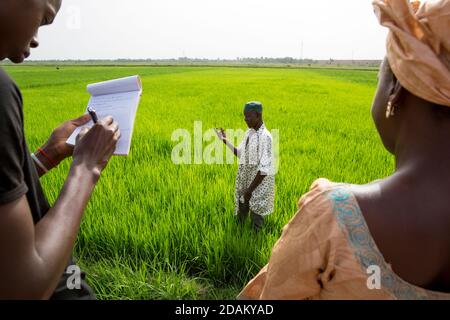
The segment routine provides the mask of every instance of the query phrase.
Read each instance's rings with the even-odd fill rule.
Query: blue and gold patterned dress
[[[384,259],[373,239],[356,200],[346,184],[334,184],[323,178],[314,183],[309,193],[302,197],[299,204],[299,211],[284,229],[282,236],[274,247],[270,261],[239,295],[239,299],[262,299],[266,300],[281,299],[432,299],[450,299],[450,294],[430,291],[410,284],[394,273],[391,267]]]

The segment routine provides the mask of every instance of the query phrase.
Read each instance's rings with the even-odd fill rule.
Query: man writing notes
[[[274,207],[275,185],[275,175],[273,149],[273,142],[271,134],[266,128],[264,124],[262,115],[263,107],[260,102],[250,102],[245,105],[244,110],[245,121],[249,129],[247,131],[241,144],[237,148],[230,142],[227,139],[224,129],[216,131],[218,136],[234,153],[239,159],[239,167],[236,181],[235,204],[235,213],[240,223],[243,223],[250,213],[252,225],[256,231],[262,229],[264,222],[264,217],[272,213]]]
[[[0,299],[23,299],[92,300],[97,297],[85,280],[85,275],[75,263],[72,254],[73,249],[84,213],[95,187],[115,150],[121,135],[118,123],[111,117],[102,118],[91,128],[84,128],[77,137],[76,147],[65,144],[67,139],[77,127],[86,124],[92,116],[85,115],[73,120],[65,122],[53,131],[48,141],[34,153],[29,152],[24,127],[25,121],[22,96],[18,87],[5,71],[0,68],[0,269]],[[22,63],[30,54],[30,50],[39,46],[37,35],[39,28],[52,23],[61,7],[61,0],[2,0],[0,7],[0,61],[8,58],[15,63]],[[56,201],[52,207],[47,199],[39,178],[57,166],[65,159],[72,157],[72,161],[68,175]],[[46,126],[46,116],[31,121],[40,121],[42,126]]]

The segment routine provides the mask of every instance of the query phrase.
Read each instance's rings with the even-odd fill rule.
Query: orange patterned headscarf
[[[421,5],[418,1],[411,3],[407,0],[374,0],[373,3],[377,17],[382,25],[388,27],[390,31],[387,40],[387,57],[394,73],[402,86],[416,96],[439,105],[450,106],[450,0],[435,0],[426,2]]]

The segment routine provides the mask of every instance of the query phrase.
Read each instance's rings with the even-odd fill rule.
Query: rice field
[[[325,177],[338,182],[365,183],[387,175],[393,171],[393,159],[383,148],[371,119],[370,108],[376,85],[376,71],[315,69],[203,67],[130,67],[64,66],[60,68],[41,66],[4,67],[20,86],[24,99],[25,127],[28,144],[33,149],[44,143],[54,127],[67,119],[76,117],[84,111],[88,100],[86,84],[137,74],[142,76],[144,91],[137,115],[130,157],[113,157],[96,188],[85,215],[75,249],[78,262],[88,274],[87,281],[94,289],[99,299],[234,299],[241,289],[269,259],[272,247],[280,235],[283,227],[295,213],[298,200],[316,178]],[[239,227],[234,218],[234,188],[237,165],[175,165],[171,160],[172,150],[177,143],[170,138],[176,129],[186,129],[193,134],[195,121],[201,121],[203,130],[219,126],[231,129],[245,129],[242,112],[244,102],[258,99],[265,105],[264,117],[267,128],[279,130],[279,170],[276,180],[277,188],[275,211],[267,220],[264,230],[256,235],[249,226]],[[41,179],[50,201],[55,200],[67,174],[70,160]]]

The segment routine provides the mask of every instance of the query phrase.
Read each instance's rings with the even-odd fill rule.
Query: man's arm
[[[228,148],[233,152],[235,156],[238,156],[238,151],[236,147],[230,142],[225,138],[224,137],[223,141]]]
[[[70,257],[85,208],[102,171],[113,153],[120,135],[117,124],[109,117],[96,124],[90,131],[82,130],[74,152],[74,159],[67,179],[55,204],[38,224],[34,225],[26,195],[0,207],[0,298],[37,299],[45,299],[50,297],[57,285]]]
[[[38,151],[34,152],[34,155],[40,163],[42,165],[49,171],[58,166],[60,162],[69,157],[72,156],[73,150],[73,146],[67,144],[66,141],[75,130],[78,127],[86,124],[91,118],[89,114],[87,114],[72,120],[66,121],[53,131],[48,141]],[[35,160],[34,163],[40,178],[46,173]]]
[[[0,298],[15,299],[46,299],[50,297],[57,285],[71,255],[72,250],[81,221],[82,215],[98,178],[86,168],[80,167],[72,169],[55,205],[35,227],[32,218],[26,195],[18,200],[0,207]]]
[[[244,197],[244,198],[246,202],[250,201],[252,194],[257,187],[261,184],[266,176],[267,175],[263,175],[259,170],[258,172],[251,184],[245,192]]]
[[[244,197],[246,201],[250,201],[252,194],[257,187],[263,182],[264,178],[272,172],[273,160],[272,137],[264,137],[262,141],[261,148],[261,154],[258,154],[259,159],[258,168],[259,171],[249,187],[244,193]]]
[[[233,152],[235,156],[238,156],[238,150],[232,143],[227,140],[226,135],[224,129],[220,129],[220,130],[215,129],[215,131],[219,139],[221,139],[229,149]]]
[[[54,151],[50,149],[42,147],[41,150],[43,151],[38,151],[34,152],[32,156],[36,157],[37,161],[33,158],[33,162],[35,166],[38,173],[39,177],[41,177],[47,173],[49,171],[55,168],[56,168],[59,163],[59,160],[57,164],[56,162],[57,161],[52,159],[56,159]],[[42,166],[47,170],[45,170],[40,166]],[[39,164],[36,162],[39,161]],[[43,152],[45,152],[45,156]]]

